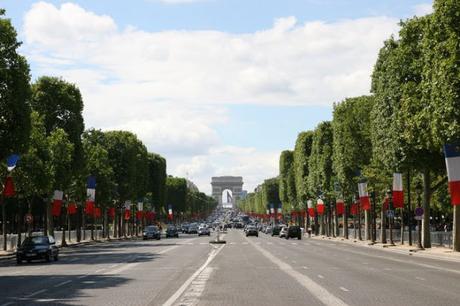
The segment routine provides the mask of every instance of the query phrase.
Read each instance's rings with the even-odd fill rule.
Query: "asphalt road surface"
[[[159,241],[146,241],[138,240],[97,243],[63,250],[59,261],[48,263],[38,262],[17,266],[13,260],[0,261],[0,306],[15,305],[253,305],[460,305],[460,263],[416,257],[398,253],[347,244],[309,239],[297,240],[287,240],[262,234],[258,237],[245,237],[241,230],[231,230],[225,235],[226,245],[209,244],[210,238],[193,235],[183,235],[178,239],[163,239]]]

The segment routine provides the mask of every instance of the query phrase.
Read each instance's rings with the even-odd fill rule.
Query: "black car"
[[[34,236],[32,237],[27,237],[22,244],[18,249],[16,255],[17,263],[21,264],[24,259],[28,262],[32,260],[43,259],[48,262],[54,259],[54,261],[58,261],[59,250],[55,243],[54,237],[50,236]]]
[[[178,238],[179,236],[178,229],[174,226],[168,226],[166,232],[166,238],[173,237]]]
[[[301,228],[298,226],[293,225],[289,226],[287,231],[286,238],[287,239],[292,238],[296,238],[299,240],[301,240],[302,235]]]
[[[278,235],[279,237],[280,232],[282,227],[277,225],[276,225],[272,228],[272,232],[271,235],[274,236]]]
[[[148,226],[144,229],[143,234],[143,240],[151,239],[155,239],[160,240],[161,238],[161,233],[158,227],[156,226]]]
[[[256,226],[252,225],[248,225],[246,228],[245,233],[246,231],[246,237],[250,236],[254,236],[258,237],[258,230]]]

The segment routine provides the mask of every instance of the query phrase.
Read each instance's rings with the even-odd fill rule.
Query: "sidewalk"
[[[89,239],[83,240],[79,242],[74,241],[68,242],[67,240],[67,246],[57,245],[58,248],[67,248],[96,243],[101,243],[111,241],[128,240],[142,238],[141,236],[127,236],[129,237],[124,237],[118,238],[112,237],[109,239],[105,238],[101,238],[93,240]],[[15,257],[16,250],[10,250],[6,251],[0,250],[0,260],[6,259],[10,259],[14,257]]]
[[[436,259],[460,262],[460,252],[454,252],[452,249],[444,247],[436,246],[422,250],[418,250],[416,244],[409,246],[407,242],[403,245],[399,244],[392,245],[388,244],[390,243],[384,244],[377,242],[373,245],[370,240],[360,240],[352,238],[346,239],[341,237],[312,236],[308,239],[321,240],[327,240],[346,244],[357,245],[361,247],[377,248],[383,250],[407,255],[417,257]]]

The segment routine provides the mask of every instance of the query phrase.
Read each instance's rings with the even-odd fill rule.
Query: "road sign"
[[[395,217],[394,216],[394,210],[388,210],[387,212],[387,216],[391,218]]]
[[[417,207],[415,210],[415,220],[421,220],[423,219],[424,211],[422,207]]]
[[[29,213],[25,215],[24,218],[25,222],[29,224],[32,223],[33,219],[33,218],[32,214]]]

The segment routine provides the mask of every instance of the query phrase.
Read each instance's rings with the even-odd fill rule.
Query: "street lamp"
[[[422,233],[421,228],[422,226],[421,217],[420,215],[417,221],[418,229],[418,243],[417,245],[418,249],[422,250],[424,249],[422,245]],[[423,191],[423,188],[420,182],[417,182],[415,188],[417,196],[417,209],[420,210],[421,206],[421,195]]]
[[[392,190],[390,187],[387,191],[388,201],[388,209],[389,219],[390,241],[390,245],[394,246],[395,245],[393,239],[393,215],[394,213],[392,203]]]

